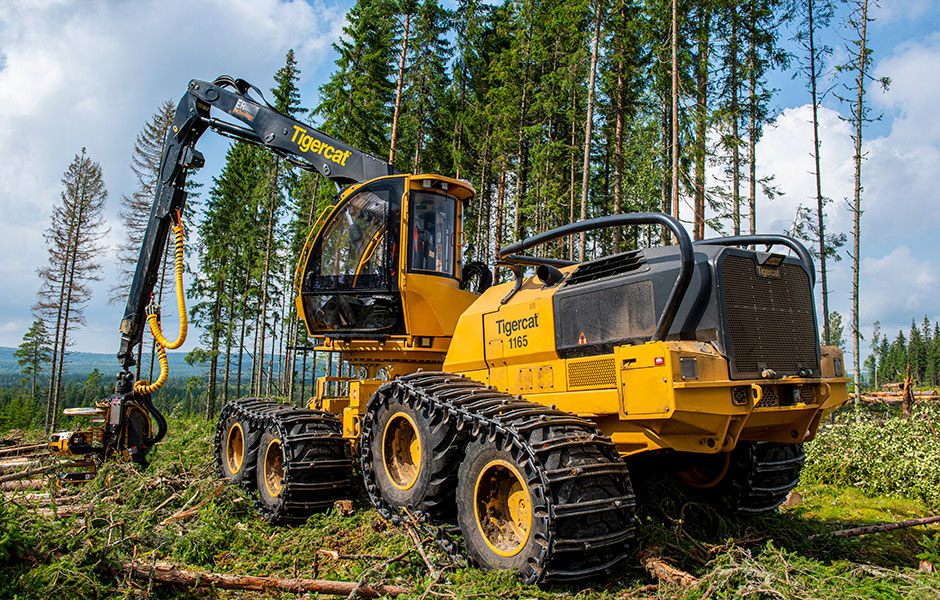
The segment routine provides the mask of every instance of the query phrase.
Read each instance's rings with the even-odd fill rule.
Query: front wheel
[[[476,442],[472,445],[460,469],[457,496],[458,519],[469,556],[475,564],[488,568],[519,570],[526,577],[531,562],[539,563],[548,550],[548,535],[549,517],[546,500],[540,489],[532,484],[540,478],[530,461],[520,461],[508,451]]]

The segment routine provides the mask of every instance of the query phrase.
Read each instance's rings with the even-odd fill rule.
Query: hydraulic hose
[[[134,386],[134,391],[140,394],[149,395],[161,388],[168,379],[168,361],[165,348],[174,349],[178,348],[185,342],[188,326],[182,277],[183,267],[183,231],[180,214],[177,210],[177,221],[174,225],[175,241],[175,283],[177,302],[180,318],[180,331],[177,339],[171,342],[166,339],[161,331],[159,306],[153,302],[146,308],[147,318],[151,332],[157,344],[157,350],[160,367],[160,374],[157,380],[152,383],[147,380],[138,380]],[[147,407],[155,416],[160,414],[151,404]]]

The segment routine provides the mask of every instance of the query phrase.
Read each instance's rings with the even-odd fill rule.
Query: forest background
[[[630,210],[677,210],[696,237],[752,231],[797,233],[819,251],[818,207],[824,204],[831,312],[839,313],[829,336],[834,343],[850,338],[855,114],[863,117],[861,292],[859,325],[869,381],[895,379],[909,361],[923,383],[936,383],[940,358],[932,232],[939,220],[940,120],[932,107],[938,85],[929,75],[940,60],[939,7],[933,2],[856,3],[733,1],[676,2],[676,45],[671,44],[672,8],[669,2],[511,2],[507,3],[359,2],[355,6],[273,1],[225,5],[139,4],[134,11],[113,3],[41,5],[11,2],[0,9],[0,95],[12,109],[0,117],[4,206],[12,207],[1,238],[0,271],[11,285],[0,306],[0,345],[20,346],[32,321],[39,282],[34,273],[46,260],[43,236],[60,193],[62,171],[87,153],[111,198],[103,205],[95,273],[71,338],[76,350],[110,352],[133,247],[134,201],[148,203],[146,168],[165,118],[189,78],[229,73],[257,83],[273,103],[352,145],[392,160],[403,170],[434,172],[470,179],[480,198],[469,214],[467,259],[488,259],[497,245],[579,218]],[[184,383],[193,409],[214,407],[241,388],[294,395],[297,359],[284,348],[305,341],[294,325],[286,283],[299,245],[320,207],[330,200],[330,186],[290,171],[264,155],[208,136],[200,146],[207,158],[187,221],[191,297],[199,342],[188,358],[207,374]],[[643,231],[587,238],[584,251],[589,256],[644,241]],[[822,202],[817,198],[809,72],[817,73]],[[867,25],[864,106],[856,105],[860,23]],[[63,22],[65,35],[53,41],[41,36],[41,24]],[[672,125],[672,48],[677,66],[676,125]],[[65,403],[100,384],[83,376]],[[808,7],[815,7],[815,49],[808,49]],[[551,250],[560,255],[580,253],[576,243]],[[163,310],[166,323],[174,319],[171,305]]]

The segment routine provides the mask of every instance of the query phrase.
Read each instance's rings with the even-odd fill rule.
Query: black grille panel
[[[778,270],[779,277],[760,277],[753,259],[729,254],[723,262],[724,293],[728,314],[728,329],[733,378],[759,378],[763,369],[771,369],[779,376],[799,375],[801,367],[818,373],[818,352],[812,292],[806,272],[799,265],[784,263]]]
[[[581,264],[568,278],[564,285],[570,286],[597,280],[634,271],[642,267],[646,263],[640,251],[630,251],[623,253],[606,257]]]

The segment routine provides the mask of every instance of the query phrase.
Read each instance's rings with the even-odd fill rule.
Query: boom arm
[[[134,381],[129,368],[135,364],[134,348],[140,342],[143,326],[146,321],[145,310],[154,288],[173,216],[184,207],[187,196],[185,188],[188,169],[204,166],[204,156],[194,148],[204,131],[211,128],[221,134],[264,147],[303,169],[319,172],[340,187],[363,182],[379,177],[399,173],[393,166],[369,154],[351,147],[309,126],[279,112],[262,100],[258,101],[248,95],[250,89],[262,96],[256,87],[240,79],[223,76],[212,82],[192,80],[178,105],[171,128],[164,142],[159,177],[156,183],[154,199],[120,329],[121,341],[118,357],[122,369],[117,378],[117,394],[132,393]],[[244,127],[210,117],[210,111],[213,107],[242,122]]]

